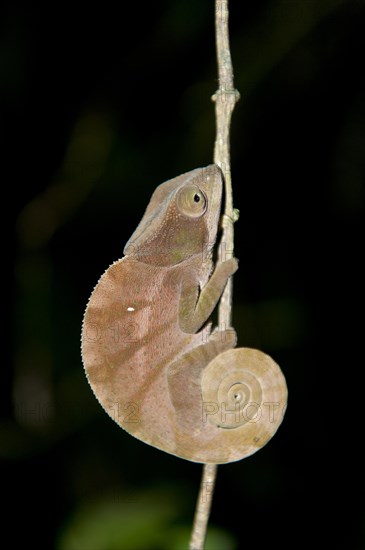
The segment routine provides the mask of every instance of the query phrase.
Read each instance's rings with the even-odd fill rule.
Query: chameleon
[[[280,369],[272,359],[261,352],[247,348],[234,349],[238,339],[233,328],[213,329],[210,318],[229,279],[238,269],[238,260],[232,256],[217,263],[213,261],[221,213],[224,177],[220,168],[215,164],[192,170],[167,181],[157,187],[140,222],[124,248],[124,256],[113,263],[101,277],[91,295],[84,315],[82,333],[82,355],[87,378],[98,401],[118,425],[138,439],[168,453],[191,461],[205,463],[224,463],[238,460],[258,450],[275,432],[282,418],[271,424],[267,421],[252,422],[257,408],[249,413],[248,405],[267,398],[267,386],[275,388],[274,398],[284,409],[286,401],[286,384]],[[264,374],[263,389],[260,378]]]

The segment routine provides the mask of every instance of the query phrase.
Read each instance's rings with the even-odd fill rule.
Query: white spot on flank
[[[131,307],[129,307],[128,306],[127,311],[132,312],[130,311],[135,311],[135,308]]]

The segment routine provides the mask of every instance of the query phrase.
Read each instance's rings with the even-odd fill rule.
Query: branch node
[[[230,101],[233,96],[234,100],[233,102],[234,104],[238,102],[241,96],[238,90],[234,88],[224,89],[224,87],[219,89],[211,96],[211,101],[215,102],[220,98],[223,104],[224,103],[226,102],[226,98],[229,98]]]
[[[238,221],[240,215],[240,211],[237,209],[233,209],[232,216],[228,215],[229,214],[224,213],[221,218],[221,226],[224,230],[227,226],[231,226],[237,221]]]

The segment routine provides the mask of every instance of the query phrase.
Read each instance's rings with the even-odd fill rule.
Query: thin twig
[[[223,231],[218,257],[219,262],[233,256],[233,224],[235,217],[233,206],[230,163],[230,141],[229,137],[231,118],[234,107],[239,98],[239,92],[234,88],[233,73],[229,42],[228,19],[228,0],[216,0],[215,9],[216,41],[219,87],[212,99],[215,101],[216,125],[216,136],[214,152],[214,161],[222,170],[225,180],[225,205]],[[190,550],[203,550],[217,473],[217,464],[204,464],[203,469],[203,474],[196,508],[190,545]],[[232,278],[227,284],[220,301],[218,313],[218,324],[221,330],[231,327]]]
[[[219,89],[213,97],[215,102],[216,124],[216,137],[214,153],[214,162],[221,167],[225,180],[225,205],[223,231],[218,257],[220,261],[227,259],[233,255],[233,224],[235,217],[233,206],[230,161],[230,128],[232,112],[239,97],[238,91],[234,88],[233,79],[233,70],[230,51],[228,27],[228,0],[216,0],[216,36],[219,82]],[[219,304],[218,321],[221,330],[225,329],[231,325],[232,283],[231,277],[227,284]]]
[[[190,550],[201,550],[204,548],[204,544],[209,516],[214,489],[217,467],[215,464],[205,464],[203,468],[203,472],[198,499],[196,508],[190,545]]]

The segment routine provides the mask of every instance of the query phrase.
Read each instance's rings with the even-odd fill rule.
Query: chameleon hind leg
[[[167,372],[169,393],[171,401],[175,410],[177,422],[180,428],[188,432],[192,435],[196,433],[201,429],[202,418],[202,404],[201,379],[204,368],[208,365],[211,360],[224,351],[235,347],[236,343],[236,334],[233,328],[223,331],[216,331],[211,334],[207,342],[187,352],[172,363]]]

